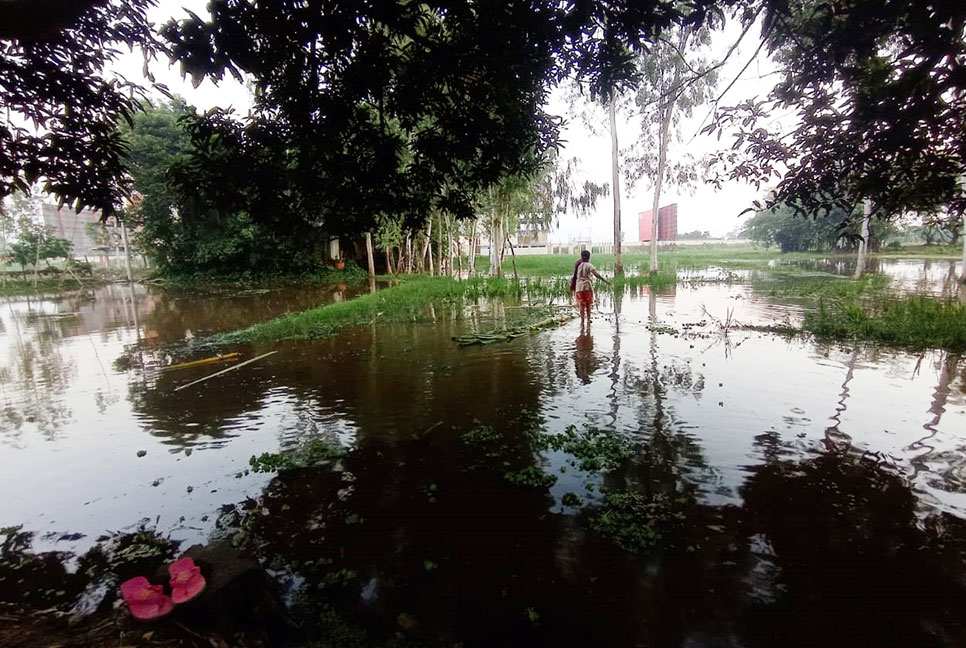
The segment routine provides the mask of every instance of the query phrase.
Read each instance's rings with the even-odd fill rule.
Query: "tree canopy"
[[[783,79],[768,98],[721,111],[717,126],[740,130],[735,148],[722,158],[731,165],[726,176],[769,185],[784,168],[774,199],[806,212],[834,204],[848,212],[859,199],[871,197],[882,212],[932,207],[945,202],[960,213],[965,203],[955,179],[966,167],[966,106],[963,2],[807,0],[657,0],[641,1],[469,0],[321,2],[316,0],[211,0],[210,19],[193,16],[164,26],[165,49],[197,81],[233,75],[251,82],[256,98],[251,114],[243,116],[217,110],[195,117],[187,127],[195,149],[178,176],[187,190],[193,182],[206,207],[184,211],[184,218],[211,213],[293,236],[322,227],[334,233],[366,231],[385,213],[417,219],[437,209],[460,217],[474,214],[477,196],[506,176],[533,173],[532,162],[559,146],[560,120],[546,111],[548,91],[566,77],[575,78],[599,98],[638,81],[634,60],[672,26],[704,26],[710,13],[731,11],[746,23],[763,16],[765,45],[780,63]],[[126,190],[126,148],[116,126],[138,109],[140,89],[104,72],[122,46],[138,46],[150,56],[161,48],[145,17],[152,0],[3,0],[0,9],[0,196],[27,189],[36,181],[67,203],[110,211]],[[774,108],[795,110],[802,124],[790,133],[771,133],[759,122]]]
[[[5,0],[0,3],[0,116],[0,197],[31,189],[35,182],[42,182],[42,188],[79,209],[87,206],[110,212],[124,192],[125,174],[125,149],[116,125],[136,111],[140,88],[106,73],[105,67],[117,57],[119,46],[142,46],[149,56],[154,50],[154,37],[144,13],[152,0],[118,0],[83,2]]]
[[[476,215],[476,196],[506,176],[533,174],[533,163],[559,144],[559,119],[545,112],[549,89],[566,74],[580,75],[595,89],[614,83],[629,54],[675,20],[699,20],[704,0],[694,0],[685,19],[684,4],[660,1],[630,5],[598,1],[565,6],[555,2],[460,1],[321,4],[285,1],[265,3],[216,0],[210,3],[211,20],[193,17],[164,28],[174,56],[195,79],[220,78],[226,74],[251,79],[256,94],[253,112],[244,119],[219,111],[203,116],[192,132],[199,138],[199,164],[209,164],[203,139],[215,139],[227,155],[252,164],[245,191],[256,220],[290,212],[285,219],[311,214],[331,231],[363,232],[383,213],[409,215],[415,220],[438,208],[461,218]],[[218,183],[227,186],[240,176],[231,168]]]
[[[764,42],[780,66],[781,80],[767,98],[745,102],[720,112],[716,129],[738,129],[734,148],[720,157],[726,164],[726,177],[767,185],[779,178],[768,204],[786,203],[804,214],[837,207],[848,212],[863,199],[870,198],[879,214],[896,214],[906,210],[927,210],[947,204],[958,214],[966,207],[966,200],[957,185],[958,176],[966,169],[966,3],[893,0],[811,0],[787,5],[765,3]],[[794,112],[799,124],[788,132],[775,131],[766,125],[774,110]]]

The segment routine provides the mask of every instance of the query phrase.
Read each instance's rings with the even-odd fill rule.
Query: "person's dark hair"
[[[581,253],[581,257],[582,261],[589,261],[591,255],[589,250],[583,250]]]

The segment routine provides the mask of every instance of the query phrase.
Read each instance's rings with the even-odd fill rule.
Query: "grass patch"
[[[81,283],[68,275],[55,278],[40,278],[35,287],[33,277],[26,280],[20,279],[7,279],[0,284],[0,296],[14,296],[35,295],[45,293],[54,293],[74,290],[94,288],[106,284],[107,280],[99,278],[81,277]]]
[[[841,339],[856,339],[912,348],[941,348],[957,352],[966,351],[966,306],[951,301],[921,296],[914,296],[905,298],[890,298],[864,303],[857,300],[849,300],[828,302],[822,299],[817,309],[805,313],[803,328],[817,336]]]
[[[391,322],[409,322],[422,320],[426,306],[431,304],[439,306],[449,305],[462,306],[468,301],[483,298],[510,297],[521,299],[523,292],[522,283],[503,279],[475,279],[459,281],[446,277],[416,277],[386,289],[347,301],[327,305],[299,313],[292,313],[243,329],[214,336],[205,342],[218,345],[287,339],[314,339],[329,336],[347,327],[371,323],[376,320]]]
[[[714,266],[732,269],[747,269],[764,267],[774,259],[812,258],[813,254],[783,255],[776,249],[770,250],[755,245],[709,245],[680,246],[675,249],[661,249],[658,255],[658,274],[672,278],[679,269],[701,269]],[[515,257],[518,274],[527,277],[567,277],[569,282],[577,256],[566,254],[547,255],[523,255]],[[627,279],[648,274],[649,257],[646,251],[626,251],[622,256]],[[594,253],[590,260],[601,273],[612,274],[614,266],[614,254]],[[475,265],[477,272],[485,273],[489,266],[489,257],[477,256]],[[509,254],[503,262],[503,273],[512,275],[513,269]]]

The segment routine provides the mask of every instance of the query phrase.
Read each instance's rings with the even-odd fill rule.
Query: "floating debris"
[[[241,353],[233,352],[214,356],[208,358],[185,362],[167,366],[161,368],[161,371],[169,371],[202,365],[236,360],[241,357]]]
[[[500,342],[508,341],[527,334],[556,327],[574,318],[573,314],[548,318],[532,324],[509,328],[491,330],[483,332],[466,334],[451,338],[460,346],[468,346],[478,344],[485,345]]]

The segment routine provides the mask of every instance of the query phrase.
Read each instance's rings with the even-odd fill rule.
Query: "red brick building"
[[[658,214],[658,226],[657,241],[672,241],[677,239],[677,204],[675,203],[667,206],[660,207]],[[652,214],[653,210],[649,210],[639,213],[639,240],[643,242],[650,242],[652,235]]]

